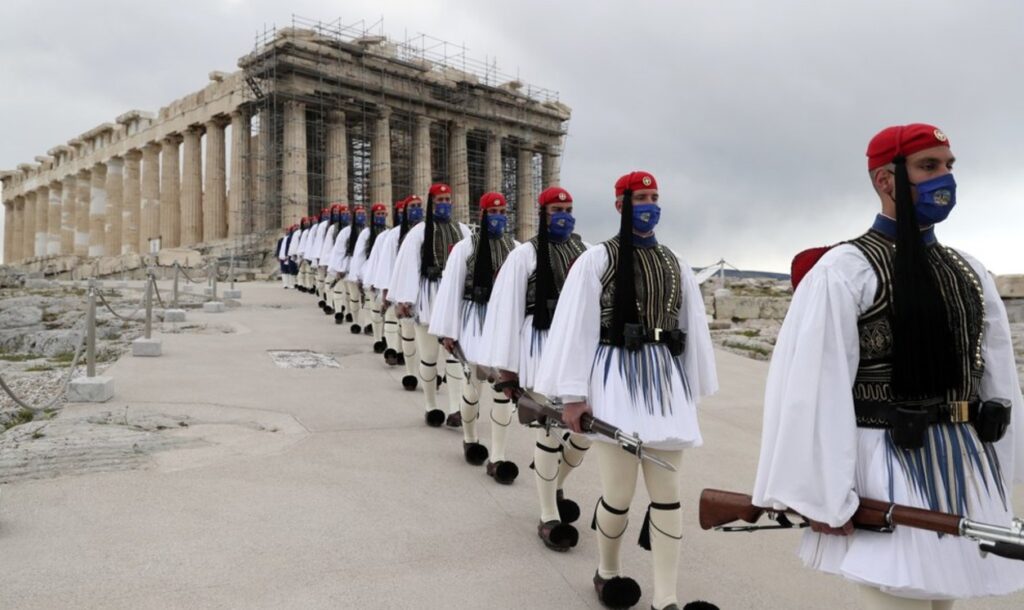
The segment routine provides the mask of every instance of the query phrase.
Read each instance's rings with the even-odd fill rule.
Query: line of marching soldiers
[[[604,606],[629,608],[642,598],[638,583],[621,572],[620,549],[640,471],[650,498],[639,542],[652,553],[652,609],[678,609],[677,578],[682,521],[679,470],[684,449],[702,445],[696,403],[719,388],[701,289],[690,268],[655,237],[662,209],[654,175],[635,170],[616,181],[614,207],[620,214],[619,234],[591,247],[574,232],[572,194],[556,186],[539,194],[539,233],[521,245],[506,232],[507,204],[500,192],[480,198],[478,232],[452,220],[451,189],[443,183],[431,186],[425,202],[415,195],[396,204],[390,230],[385,207],[334,207],[290,230],[278,247],[286,284],[318,295],[320,306],[355,333],[370,332],[389,366],[405,366],[404,388],[422,388],[426,424],[461,428],[463,456],[500,484],[512,484],[520,472],[505,449],[517,408],[520,422],[539,421],[532,466],[540,507],[537,535],[547,548],[564,552],[577,545],[580,507],[563,492],[566,479],[590,452],[598,464],[602,491],[591,518],[599,555],[593,584]],[[888,127],[872,137],[867,149],[868,171],[881,211],[862,235],[833,246],[802,251],[793,261],[794,296],[775,345],[766,385],[760,459],[750,505],[758,510],[797,511],[807,526],[799,551],[804,565],[854,582],[865,609],[949,610],[957,599],[1001,595],[1024,589],[1024,555],[1020,550],[1024,522],[1013,519],[1012,485],[1024,481],[1024,408],[1007,316],[991,276],[978,260],[937,240],[936,229],[957,203],[950,139],[935,126],[922,123]],[[1002,549],[989,545],[988,559],[963,528],[942,534],[912,526],[865,527],[858,508],[873,501],[908,507],[960,523],[966,518],[999,533]],[[490,404],[491,447],[481,444],[478,431],[484,399]],[[449,384],[447,408],[439,407],[436,394],[442,374]],[[714,607],[706,602],[690,602],[689,608]]]
[[[432,184],[425,200],[415,194],[395,203],[389,224],[387,207],[335,204],[289,228],[277,246],[284,286],[315,295],[322,310],[356,334],[373,335],[374,347],[388,366],[404,366],[403,388],[422,391],[427,426],[461,428],[463,457],[470,465],[482,465],[497,484],[513,484],[521,471],[506,451],[520,396],[541,403],[560,402],[564,421],[537,427],[532,467],[540,505],[538,536],[547,548],[564,553],[577,545],[580,506],[564,494],[565,481],[592,448],[597,452],[603,491],[592,518],[601,560],[593,582],[600,601],[610,607],[631,607],[642,597],[638,582],[620,574],[619,551],[640,469],[652,501],[644,522],[640,545],[652,551],[654,567],[653,609],[679,608],[676,592],[681,523],[678,470],[684,449],[702,444],[696,416],[696,400],[718,389],[713,354],[700,289],[689,267],[653,236],[660,214],[656,180],[649,172],[630,172],[615,184],[615,207],[623,214],[620,234],[597,246],[589,246],[574,231],[573,198],[565,188],[551,187],[539,194],[539,234],[521,244],[507,232],[507,203],[502,193],[485,193],[479,201],[479,231],[452,219],[452,193],[448,184]],[[639,461],[611,439],[585,434],[581,421],[588,414],[639,435],[652,461]],[[483,445],[478,432],[484,399],[490,402],[491,447]],[[448,405],[437,404],[440,383],[448,383]],[[712,608],[705,602],[691,602],[686,608]]]

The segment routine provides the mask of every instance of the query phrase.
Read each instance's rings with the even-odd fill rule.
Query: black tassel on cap
[[[421,248],[421,261],[420,272],[421,276],[426,277],[430,275],[430,269],[436,266],[433,243],[434,234],[433,203],[433,194],[428,194],[425,214],[424,239]]]
[[[895,198],[897,217],[897,232],[893,284],[893,308],[894,312],[893,343],[894,359],[893,390],[897,400],[910,400],[945,396],[946,389],[962,387],[961,367],[957,366],[958,358],[944,298],[938,288],[936,280],[916,217],[905,156],[899,155],[894,159],[895,171]]]
[[[536,268],[534,310],[532,325],[536,330],[549,330],[552,320],[552,313],[548,307],[548,301],[554,297],[554,281],[550,258],[550,244],[548,214],[547,210],[543,205],[540,211],[538,240],[536,253],[537,261]]]
[[[610,332],[612,345],[624,345],[624,324],[634,324],[639,322],[634,271],[633,217],[632,189],[625,189],[622,200],[619,239],[619,259],[614,278],[614,301]]]
[[[356,214],[353,209],[351,218],[352,218],[350,233],[346,247],[346,255],[350,257],[354,254],[356,242],[361,231],[356,222]]]
[[[480,303],[486,303],[489,299],[494,277],[490,244],[491,238],[487,228],[487,210],[482,208],[481,212],[476,253],[473,272],[473,287],[474,291],[473,300]]]

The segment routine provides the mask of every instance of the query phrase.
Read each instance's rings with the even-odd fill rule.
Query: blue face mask
[[[340,221],[340,216],[337,214],[332,214],[330,218],[330,219],[332,223],[336,223]]]
[[[451,216],[452,204],[450,203],[434,203],[434,220],[446,221],[449,220]]]
[[[350,214],[346,212],[347,213],[342,213],[340,216],[340,221],[344,224],[349,224],[350,220]]]
[[[956,204],[956,183],[952,174],[948,174],[916,184],[918,199],[915,205],[915,213],[919,226],[926,226],[939,223],[946,219]]]
[[[355,217],[357,226],[358,225],[365,225],[366,221],[366,214],[362,212],[358,213],[357,213]]]
[[[384,226],[386,223],[386,216],[380,216],[375,214],[373,217],[373,224],[377,226]]]
[[[419,206],[415,207],[410,207],[407,212],[409,223],[416,223],[422,220],[424,216],[424,209]]]
[[[652,232],[657,225],[660,219],[660,206],[657,204],[641,204],[633,206],[633,227],[635,232],[640,233],[647,233]]]
[[[486,218],[486,225],[488,234],[493,237],[499,237],[503,234],[507,224],[507,216],[503,214],[487,215]]]
[[[573,233],[575,222],[573,215],[568,212],[555,212],[550,216],[549,232],[551,236],[558,240],[563,240],[567,238]]]

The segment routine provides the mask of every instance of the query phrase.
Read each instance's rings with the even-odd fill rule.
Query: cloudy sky
[[[997,273],[1024,273],[1024,101],[1024,3],[1007,0],[696,0],[630,1],[349,0],[337,2],[247,0],[105,1],[5,0],[0,25],[0,169],[13,167],[130,108],[153,110],[206,84],[208,71],[236,69],[237,58],[252,49],[255,33],[270,25],[287,26],[293,14],[328,21],[383,23],[384,32],[397,39],[420,32],[466,45],[470,56],[496,59],[501,70],[555,91],[573,109],[562,169],[562,183],[577,199],[578,227],[586,239],[597,242],[614,232],[617,222],[611,202],[613,180],[630,169],[646,169],[658,176],[664,210],[659,235],[693,265],[707,265],[723,257],[740,268],[785,271],[794,252],[858,235],[870,222],[878,205],[867,179],[864,150],[870,137],[883,126],[911,122],[937,123],[948,134],[957,157],[958,207],[938,233],[943,241],[973,253]]]

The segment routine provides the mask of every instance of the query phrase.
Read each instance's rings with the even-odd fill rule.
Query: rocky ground
[[[770,359],[792,292],[789,283],[758,279],[746,279],[728,283],[727,287],[730,293],[724,320],[720,310],[716,320],[716,306],[722,306],[721,300],[716,303],[716,286],[711,283],[704,287],[709,316],[713,318],[710,323],[712,338],[715,344],[725,350],[758,360]],[[1011,323],[1011,334],[1013,338],[1018,372],[1022,388],[1024,386],[1024,323]]]
[[[69,374],[75,377],[85,374],[84,348],[74,371],[69,370],[84,333],[87,299],[85,287],[42,280],[32,280],[6,273],[0,275],[0,375],[15,394],[23,401],[36,406],[47,404],[60,393]],[[117,287],[119,282],[107,282],[102,294],[118,314],[128,320],[119,319],[100,303],[97,307],[97,372],[101,371],[129,349],[132,341],[144,333],[144,312],[141,308],[142,294],[140,290]],[[61,397],[49,409],[32,411],[18,405],[0,389],[0,439],[6,440],[1,433],[6,429],[35,420],[47,420],[59,411],[64,401]],[[154,310],[156,328],[164,332],[231,332],[231,327],[215,328],[189,323],[161,323],[162,309]],[[183,292],[180,297],[181,307],[197,306],[204,298]]]

